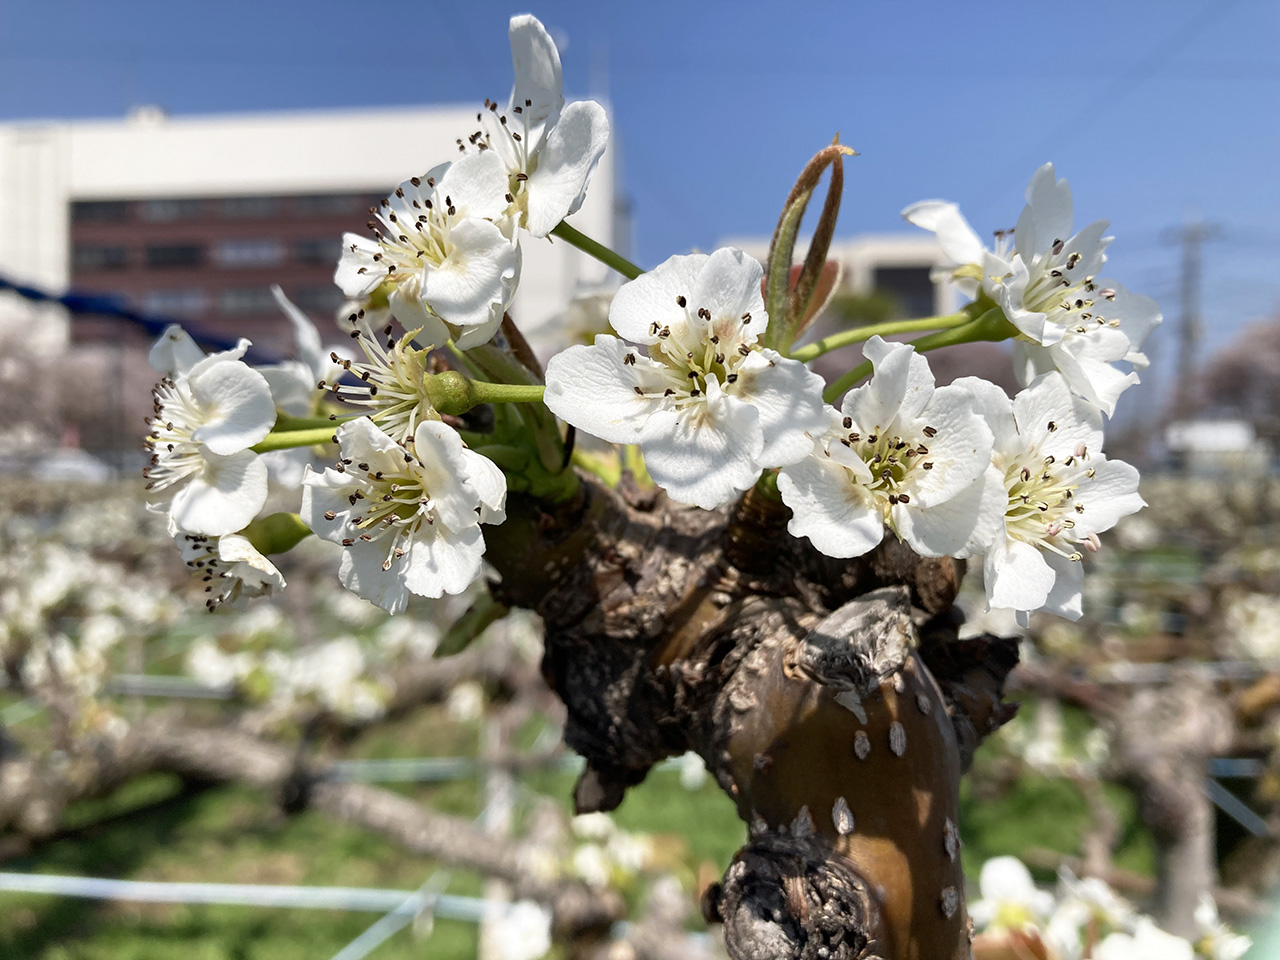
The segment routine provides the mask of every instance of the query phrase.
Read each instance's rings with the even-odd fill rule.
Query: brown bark
[[[513,497],[508,522],[488,536],[489,553],[504,575],[498,599],[537,610],[547,625],[543,671],[568,708],[565,740],[589,762],[574,795],[579,811],[613,809],[661,758],[694,749],[736,804],[751,833],[723,880],[703,901],[709,919],[723,920],[730,956],[742,959],[793,957],[964,960],[970,952],[958,850],[958,782],[978,742],[1013,714],[1000,700],[1004,679],[1016,662],[1016,644],[991,638],[960,642],[951,608],[963,567],[953,560],[920,558],[890,538],[870,555],[849,562],[828,559],[786,533],[787,508],[753,490],[729,513],[693,510],[621,495],[584,479],[581,497],[553,513]]]

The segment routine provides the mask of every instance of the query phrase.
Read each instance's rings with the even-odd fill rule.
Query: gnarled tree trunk
[[[584,478],[579,497],[549,514],[543,505],[511,498],[507,522],[489,535],[489,553],[504,577],[495,591],[502,601],[535,609],[546,622],[544,673],[569,710],[565,738],[589,763],[574,793],[579,811],[609,810],[662,758],[695,749],[736,804],[750,834],[722,881],[703,898],[707,919],[722,922],[730,956],[744,960],[791,957],[962,960],[970,955],[958,834],[958,780],[979,741],[1013,714],[1000,700],[1003,680],[1016,661],[1016,643],[992,638],[959,641],[952,605],[963,567],[954,560],[920,558],[890,537],[870,555],[851,561],[832,561],[786,533],[787,508],[753,489],[729,513],[687,509],[640,494],[625,479],[620,494]]]

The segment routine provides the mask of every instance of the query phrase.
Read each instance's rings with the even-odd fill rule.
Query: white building
[[[287,198],[367,200],[385,195],[399,183],[457,155],[457,142],[476,129],[476,107],[445,107],[173,117],[156,108],[141,108],[122,120],[25,122],[0,125],[0,275],[56,293],[74,285],[98,292],[123,292],[140,308],[155,303],[180,316],[189,307],[194,325],[208,319],[227,333],[265,303],[260,294],[271,282],[315,284],[334,268],[316,255],[318,241],[286,232],[274,242],[272,236],[294,208]],[[564,243],[524,238],[522,280],[512,314],[523,329],[535,331],[560,313],[576,286],[601,281],[606,268]],[[16,328],[47,350],[68,343],[68,322],[55,308],[35,308],[9,293],[0,298],[0,335]],[[582,209],[572,221],[584,234],[614,244],[614,156],[606,150]],[[205,255],[205,247],[219,237],[227,244],[278,253],[275,272],[272,257],[258,263]],[[360,230],[366,218],[362,208],[312,222],[312,230],[332,226],[335,251],[343,228]],[[263,215],[256,224],[243,214],[257,201]],[[309,241],[310,259],[293,251]],[[268,199],[282,212],[272,220]],[[112,218],[128,226],[103,227]]]

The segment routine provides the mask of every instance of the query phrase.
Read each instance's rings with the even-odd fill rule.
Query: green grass
[[[261,792],[235,787],[186,789],[175,776],[145,777],[109,797],[73,806],[61,835],[29,857],[8,861],[1,869],[134,879],[416,889],[436,866],[363,831],[308,812],[288,818]],[[326,960],[377,919],[377,914],[213,906],[119,904],[32,895],[0,894],[0,958],[35,960]],[[966,778],[962,807],[965,865],[972,873],[987,858],[1038,846],[1075,854],[1089,815],[1083,799],[1069,782],[1026,775],[1007,785],[991,775],[1001,759],[998,741],[979,754],[978,780]],[[654,834],[659,860],[693,890],[699,874],[720,876],[746,836],[730,802],[710,779],[696,791],[682,787],[677,771],[658,770],[631,791],[614,816],[621,829]],[[441,708],[433,708],[370,730],[333,750],[354,758],[474,754],[480,738],[476,727],[452,722]],[[425,945],[404,929],[373,953],[373,960],[469,960],[476,955],[476,929],[470,924],[440,920]],[[443,811],[470,817],[479,811],[481,783],[469,778],[451,783],[392,787]],[[1137,823],[1130,796],[1119,789],[1108,791],[1125,827],[1116,865],[1149,873],[1151,844]],[[550,797],[567,809],[575,775],[555,771],[534,771],[523,776],[517,819],[525,817],[540,797]],[[448,889],[451,893],[477,895],[481,878],[458,871]],[[532,743],[541,724],[531,724],[517,734],[520,745]],[[1077,717],[1067,717],[1068,736],[1078,735]],[[640,891],[624,891],[634,904]]]

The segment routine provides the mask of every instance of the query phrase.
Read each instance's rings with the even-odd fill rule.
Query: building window
[[[122,222],[129,218],[129,203],[125,201],[79,201],[72,204],[72,219],[77,222]]]
[[[873,272],[873,287],[876,292],[888,295],[895,300],[898,315],[904,317],[924,317],[934,313],[935,289],[931,277],[931,266],[922,266],[876,267]]]
[[[268,287],[225,288],[219,295],[219,309],[222,314],[230,316],[240,316],[254,314],[275,313],[278,309]]]
[[[219,266],[227,268],[258,267],[276,266],[285,260],[285,246],[282,241],[272,238],[247,238],[245,239],[229,239],[218,241],[213,248],[213,259]]]
[[[84,245],[75,247],[72,252],[72,269],[77,272],[86,272],[125,269],[128,265],[128,252],[125,247],[116,245]]]
[[[146,249],[146,265],[151,268],[167,268],[196,267],[202,264],[204,251],[202,246],[198,244],[166,244],[164,245],[148,245]]]
[[[148,291],[143,298],[143,308],[146,313],[162,315],[194,315],[204,312],[207,298],[201,289],[169,289]]]
[[[280,198],[269,196],[251,196],[249,197],[229,197],[221,199],[219,203],[219,212],[222,217],[228,219],[262,219],[272,217],[278,212],[280,205]]]
[[[342,255],[342,241],[340,237],[334,236],[321,238],[307,238],[296,241],[294,248],[295,256],[298,262],[308,264],[317,264],[336,265]]]
[[[353,214],[360,210],[364,198],[348,194],[319,194],[317,195],[301,195],[294,198],[294,208],[296,215],[306,217],[339,216]]]
[[[142,218],[147,221],[162,222],[197,219],[204,214],[203,199],[169,199],[155,199],[142,201],[140,205]]]
[[[289,295],[295,304],[305,311],[312,314],[332,316],[338,311],[344,301],[341,291],[333,285],[298,288]]]

